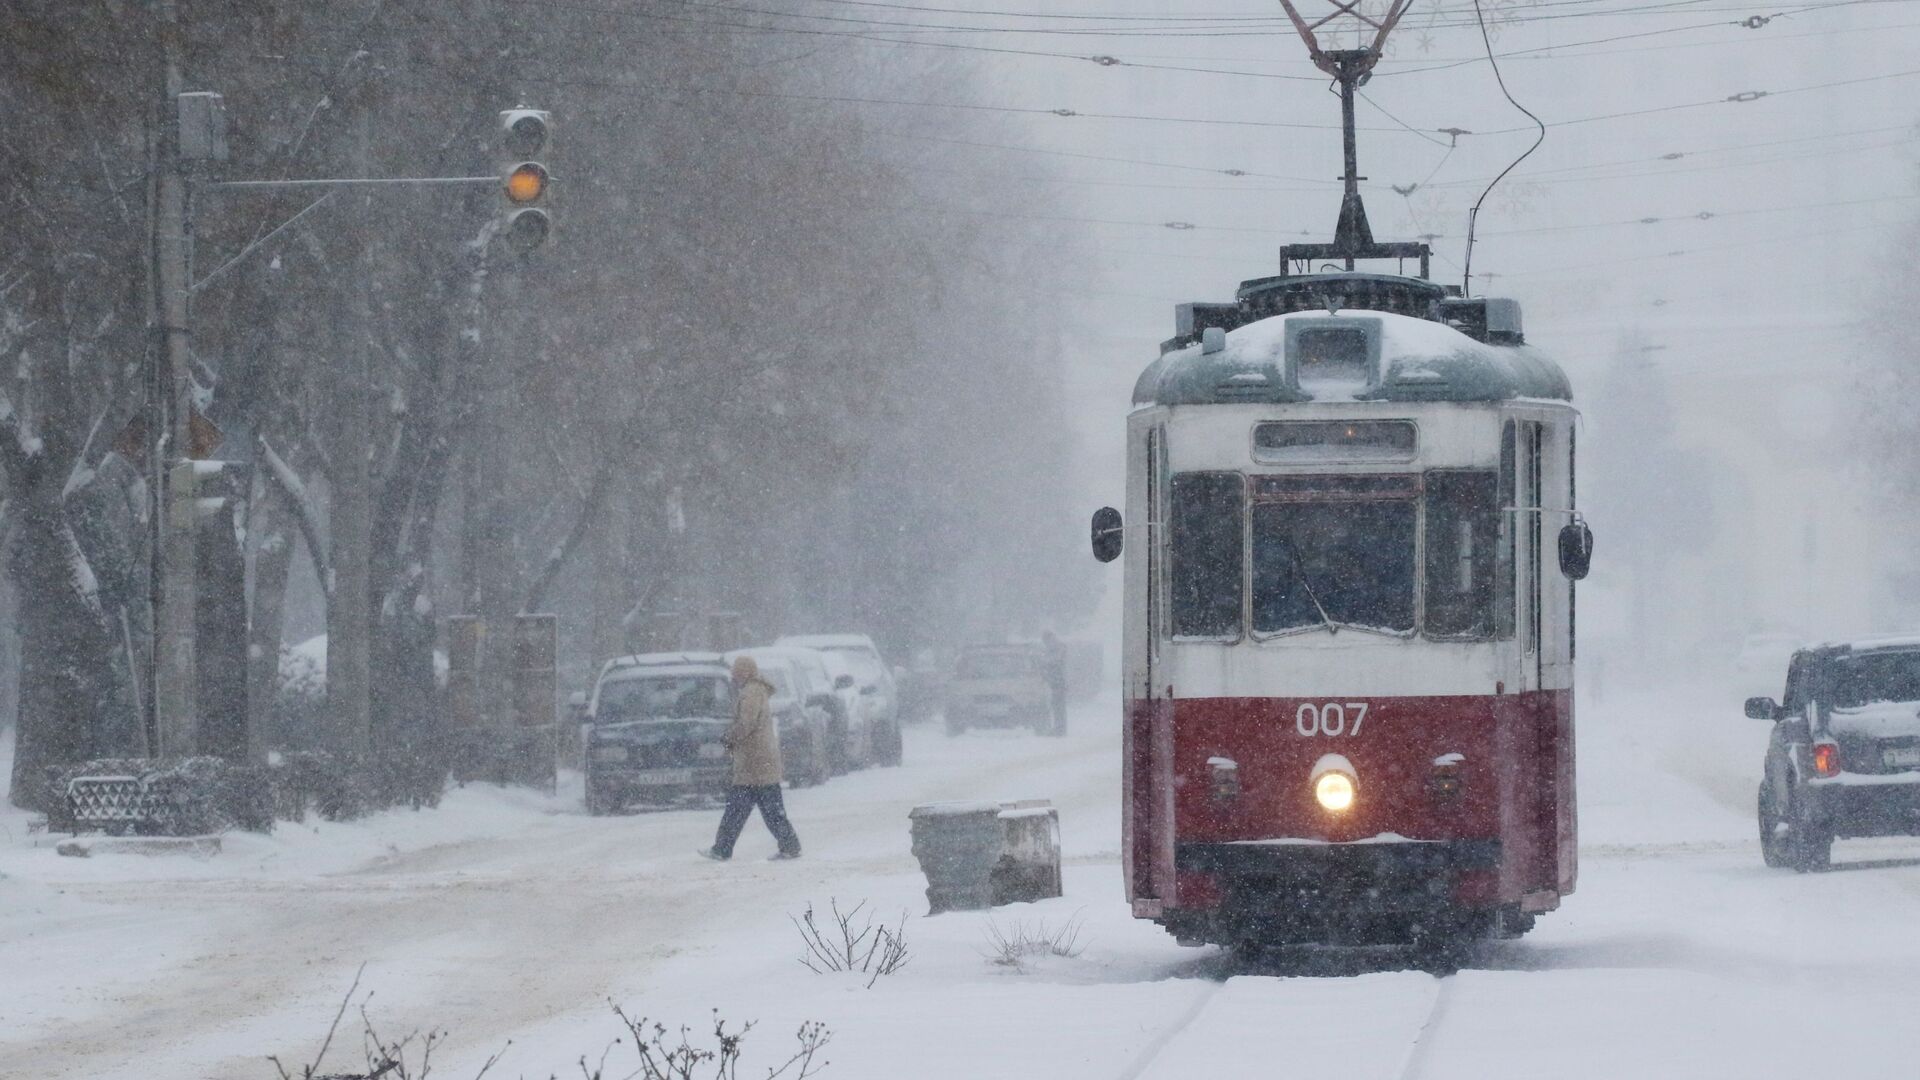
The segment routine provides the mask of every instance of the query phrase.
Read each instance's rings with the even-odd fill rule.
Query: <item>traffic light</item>
[[[501,111],[497,145],[501,162],[502,189],[507,203],[500,218],[499,238],[508,249],[517,254],[528,254],[545,243],[551,231],[551,216],[547,208],[551,176],[542,159],[550,147],[551,115],[545,111],[528,107]]]

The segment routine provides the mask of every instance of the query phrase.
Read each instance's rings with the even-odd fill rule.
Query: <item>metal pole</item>
[[[371,279],[374,265],[372,199],[364,199],[356,226],[362,231],[353,282],[348,282],[345,327],[349,340],[337,365],[332,406],[338,411],[338,441],[332,453],[333,483],[330,493],[332,587],[328,605],[328,675],[327,706],[338,748],[350,754],[369,754],[373,749],[370,706],[370,564],[369,380],[372,327]],[[365,172],[371,157],[373,99],[363,90],[359,106],[356,165]]]
[[[1342,108],[1343,145],[1345,169],[1343,198],[1334,243],[1345,257],[1345,269],[1355,270],[1355,255],[1373,247],[1374,243],[1358,184],[1362,177],[1358,174],[1355,99],[1357,86],[1364,82],[1377,57],[1367,50],[1343,50],[1324,54],[1325,67],[1339,83]]]
[[[155,190],[155,270],[161,373],[153,403],[161,415],[150,415],[151,458],[158,483],[157,517],[160,552],[158,603],[154,626],[156,659],[154,681],[156,752],[162,756],[191,755],[197,747],[195,624],[196,596],[195,509],[191,439],[192,391],[190,342],[191,224],[188,189],[179,154],[177,100],[183,88],[183,32],[174,0],[159,0],[160,34],[164,52],[164,101],[161,119],[162,134]]]
[[[1357,205],[1360,197],[1358,191],[1356,120],[1355,101],[1355,80],[1344,68],[1339,78],[1341,92],[1344,162],[1345,166],[1342,225],[1348,224],[1348,216]],[[1349,271],[1355,270],[1355,260],[1349,256],[1345,261],[1345,268]]]

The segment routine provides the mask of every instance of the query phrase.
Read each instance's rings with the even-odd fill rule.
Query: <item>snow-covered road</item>
[[[1067,740],[910,731],[906,768],[865,772],[789,796],[808,854],[798,863],[766,863],[772,844],[756,821],[731,865],[697,859],[716,817],[705,811],[590,819],[573,800],[481,789],[454,792],[439,811],[234,838],[215,859],[62,858],[28,844],[17,816],[0,822],[0,1077],[240,1078],[273,1076],[265,1054],[307,1060],[362,963],[369,1014],[389,1030],[448,1029],[435,1074],[462,1079],[512,1039],[494,1076],[575,1074],[581,1054],[596,1060],[620,1032],[608,1000],[672,1024],[756,1020],[743,1076],[783,1058],[801,1021],[823,1020],[833,1031],[826,1077],[1134,1077],[1335,1075],[1346,1078],[1912,1076],[1920,1073],[1913,1005],[1920,1000],[1920,842],[1841,843],[1836,873],[1803,877],[1760,867],[1746,805],[1763,733],[1731,717],[1678,726],[1659,705],[1614,703],[1582,713],[1582,875],[1579,892],[1526,939],[1497,947],[1448,980],[1402,969],[1394,954],[1331,954],[1251,965],[1214,950],[1182,950],[1155,927],[1128,919],[1119,889],[1115,709],[1082,709]],[[1047,796],[1061,806],[1068,862],[1063,900],[926,919],[921,880],[907,849],[907,810],[926,800]],[[836,898],[906,919],[911,963],[878,983],[806,971],[789,915]],[[994,964],[988,935],[1065,926],[1079,925],[1079,955]],[[344,1037],[328,1064],[347,1068],[359,1040]]]

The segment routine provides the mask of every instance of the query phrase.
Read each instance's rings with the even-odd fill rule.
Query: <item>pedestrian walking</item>
[[[716,861],[726,861],[755,806],[779,845],[775,859],[794,859],[800,856],[800,841],[786,815],[781,791],[782,769],[777,726],[768,703],[774,687],[760,676],[754,659],[742,655],[734,660],[731,673],[736,695],[734,719],[725,739],[731,758],[731,781],[723,814],[713,846],[699,853]]]

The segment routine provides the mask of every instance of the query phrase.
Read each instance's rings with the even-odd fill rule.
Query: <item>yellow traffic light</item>
[[[549,175],[545,167],[536,162],[523,162],[513,167],[504,178],[504,188],[507,199],[516,205],[527,205],[540,199],[545,193],[549,180]]]

